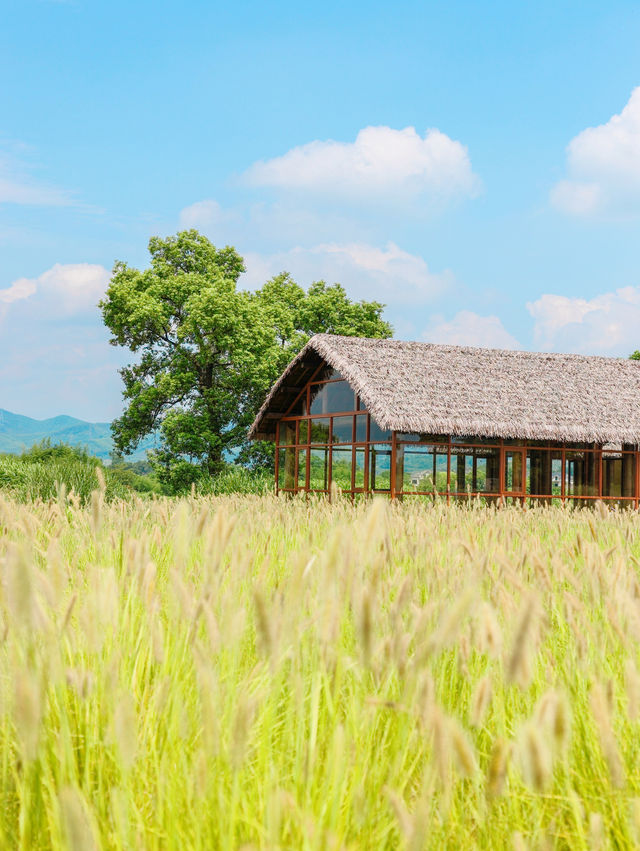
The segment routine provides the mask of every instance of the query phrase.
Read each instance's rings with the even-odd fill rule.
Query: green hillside
[[[73,446],[86,448],[89,453],[103,459],[108,458],[113,446],[109,423],[92,423],[64,415],[42,420],[35,419],[0,409],[0,453],[19,454],[44,439],[49,439],[52,444],[63,443]],[[148,449],[152,448],[154,444],[153,437],[144,441],[136,451],[130,456],[131,460],[144,460]]]

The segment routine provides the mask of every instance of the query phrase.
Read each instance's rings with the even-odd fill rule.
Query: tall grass
[[[245,496],[108,503],[98,491],[85,509],[76,501],[0,502],[0,640],[0,846],[10,848],[219,849],[463,848],[634,848],[640,843],[640,597],[638,515],[541,508],[529,511],[435,505],[307,501]]]

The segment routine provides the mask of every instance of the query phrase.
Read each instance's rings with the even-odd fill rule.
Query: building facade
[[[640,491],[640,363],[618,359],[516,352],[316,335],[276,383],[252,426],[250,437],[276,441],[276,487],[279,493],[330,493],[333,482],[345,495],[386,494],[393,498],[428,498],[563,502],[579,505],[602,499],[638,509]]]

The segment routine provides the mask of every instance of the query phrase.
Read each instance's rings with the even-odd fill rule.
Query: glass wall
[[[326,370],[301,392],[277,427],[277,487],[279,491],[329,493],[332,482],[346,494],[379,493],[401,498],[419,496],[460,500],[474,498],[490,501],[502,500],[524,504],[529,501],[559,502],[582,506],[597,499],[611,500],[622,506],[638,507],[640,476],[638,447],[630,445],[563,444],[541,441],[521,441],[491,438],[391,432],[383,429],[372,419],[349,384],[335,370]]]
[[[277,475],[278,490],[288,492],[304,491],[319,493],[328,493],[332,482],[345,493],[354,494],[373,491],[391,493],[392,460],[392,432],[382,430],[363,408],[351,387],[337,372],[331,371],[309,384],[296,400],[278,428]]]

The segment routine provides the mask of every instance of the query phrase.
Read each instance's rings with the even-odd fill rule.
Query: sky
[[[232,243],[245,259],[247,270],[239,286],[252,289],[286,269],[303,287],[318,279],[342,283],[351,298],[381,300],[398,338],[455,344],[626,356],[640,344],[640,3],[575,0],[529,3],[448,0],[413,2],[201,2],[197,0],[0,0],[0,408],[39,418],[65,413],[93,421],[110,420],[122,411],[120,368],[132,354],[111,346],[97,307],[116,259],[142,269],[148,263],[147,240],[194,226],[219,246]]]

